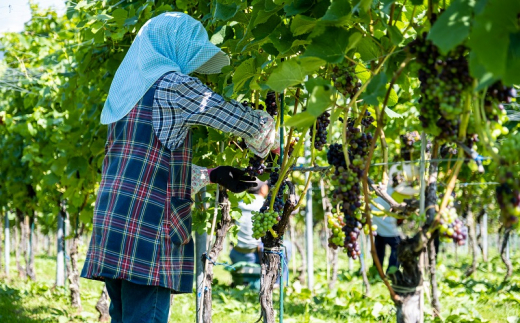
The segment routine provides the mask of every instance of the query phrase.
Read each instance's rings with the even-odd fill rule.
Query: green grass
[[[388,292],[377,276],[370,276],[370,297],[363,297],[363,287],[356,262],[354,271],[349,271],[346,257],[340,254],[340,268],[337,286],[334,290],[327,290],[323,249],[316,249],[315,259],[316,281],[314,294],[298,283],[291,271],[291,285],[286,289],[284,307],[284,323],[330,322],[394,322],[394,308],[389,299]],[[489,263],[482,263],[473,277],[468,278],[463,274],[471,259],[461,256],[457,263],[451,253],[440,257],[437,271],[442,307],[442,317],[448,322],[519,322],[520,312],[520,274],[518,253],[512,260],[515,267],[513,278],[509,284],[502,286],[501,281],[504,274],[504,267],[495,254]],[[13,257],[11,263],[11,277],[0,278],[0,322],[96,322],[98,315],[94,307],[100,294],[103,283],[81,279],[81,294],[83,309],[80,313],[70,307],[67,288],[53,288],[55,277],[55,257],[41,255],[36,258],[37,282],[25,281],[18,278]],[[231,288],[231,275],[221,267],[217,267],[215,271],[216,280],[213,291],[213,322],[239,323],[256,321],[259,311],[258,294],[246,288]],[[195,294],[175,296],[170,319],[172,323],[195,322]],[[277,291],[274,297],[277,310],[279,296]],[[427,297],[426,312],[431,313]],[[432,322],[432,317],[427,313],[426,321]],[[80,253],[85,254],[84,245]]]

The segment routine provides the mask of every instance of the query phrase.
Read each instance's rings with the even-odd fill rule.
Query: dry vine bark
[[[506,274],[504,278],[503,283],[507,282],[510,278],[512,274],[513,270],[513,267],[511,262],[509,258],[507,257],[506,252],[507,247],[510,236],[513,229],[512,227],[506,227],[508,228],[504,228],[504,237],[503,237],[501,246],[500,251],[501,258],[506,267]]]
[[[110,303],[106,285],[104,285],[99,299],[95,307],[99,314],[99,319],[98,317],[99,322],[108,322],[110,321],[109,308],[109,303]]]
[[[285,203],[281,221],[273,227],[278,237],[275,239],[269,231],[262,239],[264,246],[264,250],[261,263],[261,289],[259,294],[259,298],[261,307],[261,315],[258,322],[263,319],[264,323],[275,323],[275,314],[273,306],[273,299],[272,295],[275,284],[278,278],[281,258],[279,254],[284,252],[283,245],[283,235],[289,223],[289,219],[296,206],[296,200],[294,186],[291,182],[286,182],[289,189],[288,199]]]
[[[483,225],[484,217],[485,213],[486,215],[486,211],[483,207],[477,218],[477,222],[480,226],[480,230],[478,234],[476,239],[478,244],[478,246],[481,252],[483,261],[486,262],[488,261],[487,253],[486,249],[487,245],[485,247],[484,244],[484,236],[485,234],[487,238],[487,233],[485,230],[487,229],[487,225]]]
[[[26,217],[26,221],[27,243],[28,241],[27,248],[28,253],[27,258],[27,275],[30,279],[34,281],[36,280],[35,259],[35,245],[34,230],[30,228],[34,228],[34,223],[36,215],[34,211],[32,211],[32,217]]]
[[[69,282],[70,295],[71,301],[71,306],[78,309],[80,313],[82,309],[80,293],[80,277],[78,269],[78,254],[79,238],[82,234],[84,227],[84,223],[81,229],[75,230],[76,231],[72,240],[70,248],[70,262],[67,262],[67,270]]]
[[[23,223],[23,215],[20,210],[16,210],[16,222],[14,228],[15,250],[15,258],[17,270],[21,279],[26,279],[26,269],[22,266],[20,258],[23,252],[25,243],[25,227]]]
[[[476,225],[473,212],[471,210],[467,210],[467,215],[466,219],[467,221],[467,225],[469,229],[468,234],[468,241],[470,249],[472,256],[472,262],[470,267],[466,271],[466,276],[470,276],[476,271],[477,265],[478,248],[476,234]]]
[[[203,310],[202,314],[204,323],[208,323],[212,322],[212,293],[213,269],[214,263],[223,249],[225,238],[232,225],[232,220],[230,214],[230,205],[227,193],[225,189],[219,191],[219,201],[221,212],[221,218],[217,225],[215,236],[215,241],[209,252],[204,260],[207,262],[206,266],[206,270],[204,274],[204,280]]]

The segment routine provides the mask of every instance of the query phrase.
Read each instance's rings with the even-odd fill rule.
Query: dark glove
[[[249,176],[242,170],[229,166],[220,166],[210,171],[209,177],[211,182],[219,184],[223,186],[230,191],[234,193],[239,193],[244,191],[250,188],[258,186],[257,185],[255,177]]]

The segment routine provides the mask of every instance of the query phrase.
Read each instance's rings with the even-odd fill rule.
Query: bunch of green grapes
[[[279,216],[278,212],[270,211],[260,212],[252,211],[253,229],[253,238],[258,239],[262,238],[270,228],[272,228],[278,221]]]
[[[339,247],[344,247],[345,233],[342,229],[345,225],[343,219],[343,215],[340,213],[335,213],[333,214],[329,214],[327,218],[328,220],[328,226],[332,233],[332,234],[329,238],[329,247],[336,249]]]

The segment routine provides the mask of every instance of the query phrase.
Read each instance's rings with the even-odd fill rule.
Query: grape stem
[[[291,127],[288,136],[287,141],[285,144],[284,154],[283,159],[282,168],[287,164],[288,154],[291,141],[294,130],[294,127]],[[295,95],[295,101],[294,106],[293,115],[296,115],[299,102],[300,88],[297,88]]]
[[[297,204],[294,209],[298,209],[301,204],[303,200],[304,195],[306,194],[309,188],[312,176],[312,170],[308,176],[304,189],[301,193]],[[315,139],[315,135],[317,131],[314,131],[313,133],[311,145],[311,165],[314,165],[315,155],[315,150],[314,145]]]
[[[477,97],[473,101],[473,112],[475,116],[475,120],[477,125],[476,129],[479,136],[484,144],[485,147],[488,152],[496,162],[500,162],[500,156],[494,152],[490,139],[491,136],[488,136],[487,129],[488,125],[486,120],[484,111],[480,107],[484,105],[482,101],[480,105]],[[484,97],[487,91],[485,88],[483,96]],[[477,85],[476,80],[474,82],[474,88]]]
[[[274,204],[275,198],[274,198],[277,194],[281,185],[281,184],[285,178],[288,172],[290,165],[292,165],[296,159],[297,153],[295,152],[299,152],[304,141],[305,140],[299,140],[295,147],[293,155],[291,156],[287,162],[282,168],[280,172],[279,178],[271,193],[273,197],[270,202],[270,210],[272,210]],[[305,133],[309,130],[309,126],[305,130],[304,134]]]
[[[378,136],[380,137],[384,121],[385,109],[388,102],[389,96],[395,82],[406,66],[411,59],[409,55],[401,64],[398,70],[394,74],[384,98],[381,111],[380,112],[376,105],[376,115],[378,119],[376,132],[371,144],[370,150],[368,154],[362,179],[365,202],[365,211],[366,221],[369,227],[370,233],[371,253],[375,264],[379,274],[388,289],[391,296],[394,301],[399,302],[400,298],[395,292],[389,283],[383,270],[375,248],[375,244],[374,237],[372,233],[372,223],[370,211],[370,202],[368,184],[368,172],[375,148]],[[378,67],[378,72],[384,64],[384,60]],[[392,51],[396,48],[394,47]]]
[[[383,171],[382,184],[387,185],[389,180],[388,157],[388,146],[386,141],[386,137],[383,129],[381,129],[381,133],[380,137],[381,147],[383,158],[383,163],[384,163],[383,167]]]

